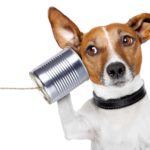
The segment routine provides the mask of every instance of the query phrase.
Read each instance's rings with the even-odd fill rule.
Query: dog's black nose
[[[116,63],[111,63],[109,66],[108,64],[107,71],[108,74],[111,78],[116,79],[123,77],[123,76],[125,73],[125,65],[124,64],[119,62],[114,62]]]

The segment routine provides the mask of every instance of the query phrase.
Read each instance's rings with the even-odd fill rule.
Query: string
[[[40,87],[0,87],[0,90],[35,90],[40,89]]]

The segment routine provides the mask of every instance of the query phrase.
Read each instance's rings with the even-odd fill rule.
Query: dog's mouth
[[[131,78],[125,77],[117,79],[113,79],[115,80],[109,78],[109,79],[104,78],[102,79],[104,87],[105,86],[111,86],[118,87],[122,87],[129,83],[129,82],[133,81],[134,78],[133,74],[132,76],[129,77]]]
[[[114,86],[121,87],[125,85],[125,84],[129,82],[130,81],[123,79],[125,80],[117,80],[119,81],[115,80],[117,81],[112,81],[112,82],[110,86]]]

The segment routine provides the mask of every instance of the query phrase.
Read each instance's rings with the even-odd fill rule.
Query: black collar
[[[117,109],[129,106],[141,100],[146,94],[146,92],[144,86],[142,86],[139,90],[135,92],[130,95],[125,96],[117,99],[110,99],[106,100],[102,98],[97,96],[93,91],[93,94],[94,98],[93,98],[95,105],[101,108],[106,109]]]

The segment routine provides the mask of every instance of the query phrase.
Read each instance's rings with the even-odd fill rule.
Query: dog
[[[74,111],[72,105],[70,95],[67,96],[58,102],[58,108],[60,117],[64,131],[65,137],[70,140],[73,139],[87,139],[91,140],[91,150],[150,150],[150,102],[144,88],[144,82],[140,76],[140,72],[142,60],[141,45],[143,43],[150,39],[150,14],[146,13],[143,13],[133,17],[126,24],[115,23],[104,26],[95,27],[86,33],[82,33],[76,25],[70,19],[57,9],[53,7],[49,7],[48,16],[54,36],[58,44],[62,49],[68,46],[72,47],[81,58],[88,71],[90,79],[92,82],[94,91],[93,94],[93,98],[86,102],[81,109],[77,112]]]

